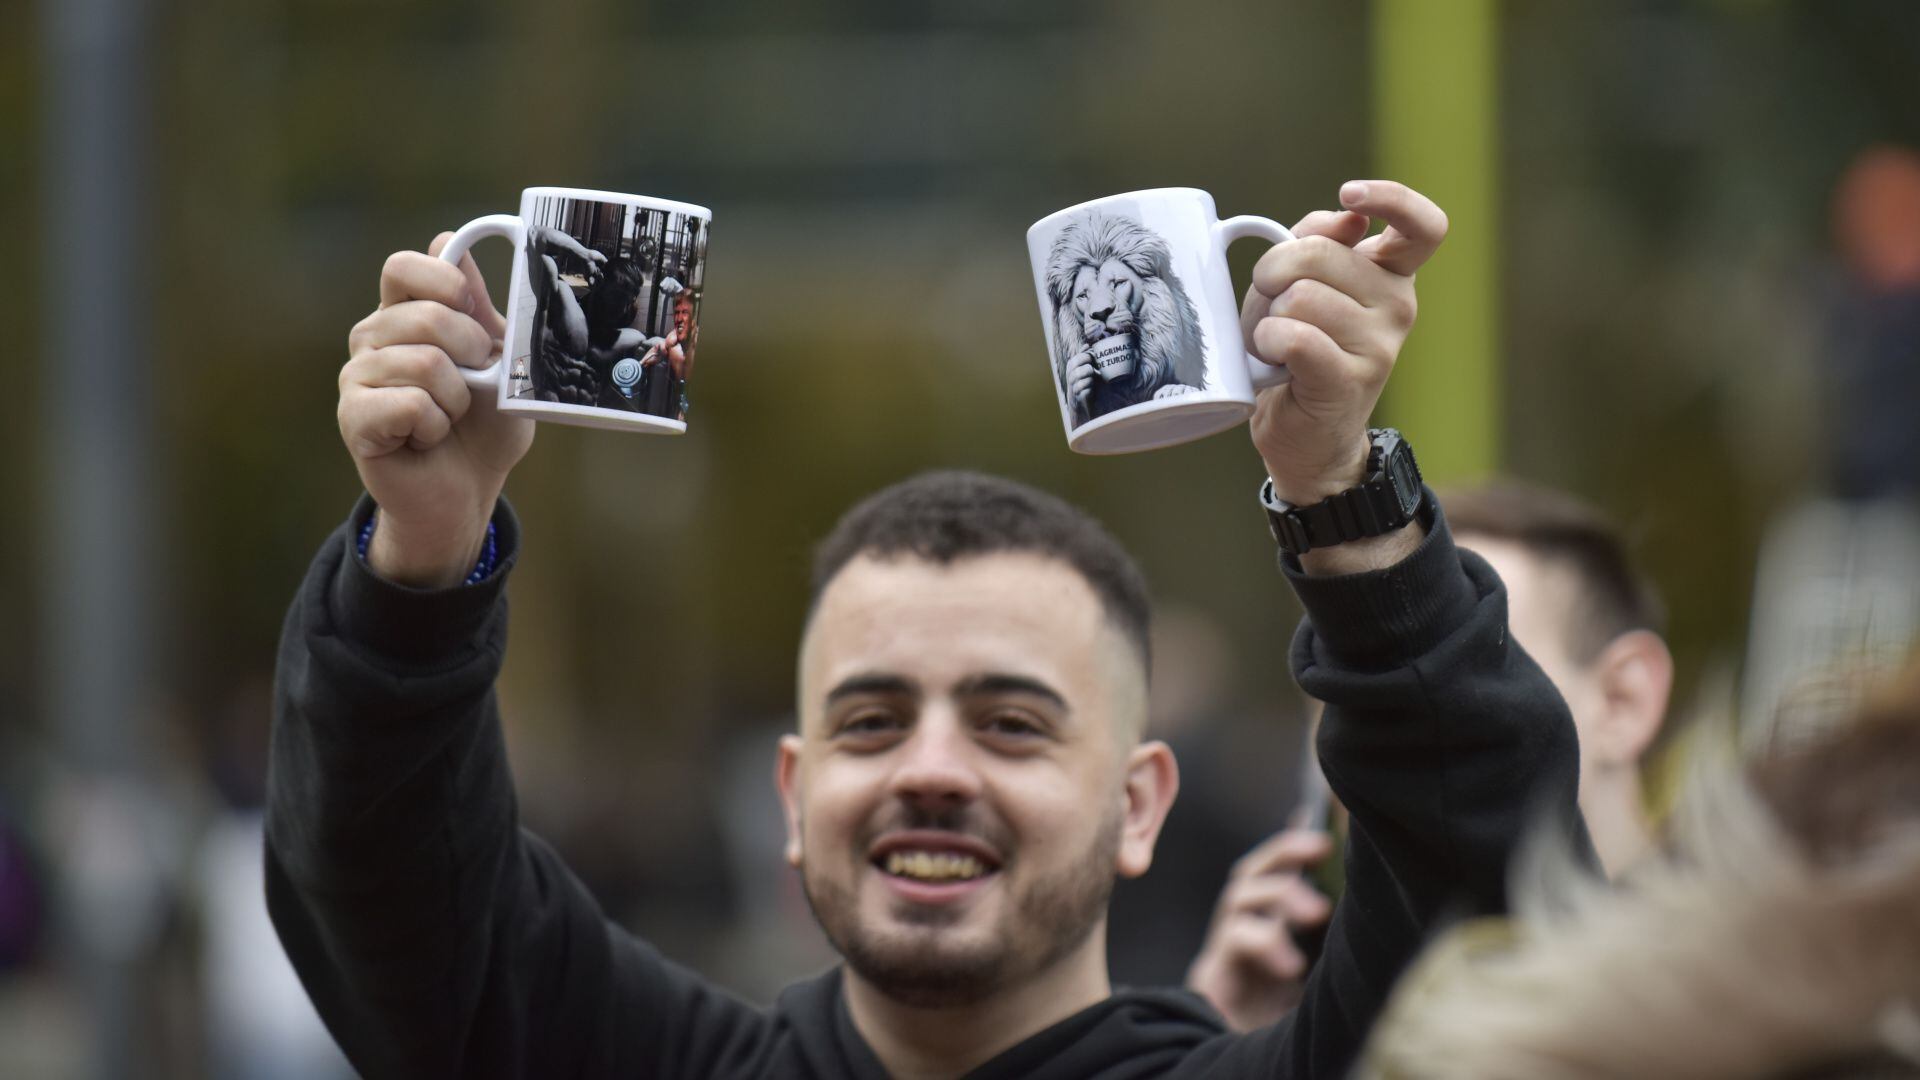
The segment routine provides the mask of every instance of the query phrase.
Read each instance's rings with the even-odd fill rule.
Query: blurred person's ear
[[[1124,802],[1120,841],[1116,857],[1116,873],[1125,878],[1139,877],[1149,868],[1157,838],[1175,798],[1179,785],[1178,767],[1172,750],[1165,742],[1154,740],[1137,745],[1129,752],[1123,796]]]
[[[800,795],[797,774],[802,743],[800,735],[788,734],[780,737],[775,768],[775,782],[781,801],[786,830],[785,859],[796,868],[802,864],[803,852],[799,801]]]
[[[1666,715],[1674,677],[1674,661],[1663,638],[1649,630],[1632,630],[1613,639],[1602,651],[1594,666],[1604,707],[1582,745],[1582,753],[1592,755],[1599,764],[1615,766],[1637,765],[1656,739]]]

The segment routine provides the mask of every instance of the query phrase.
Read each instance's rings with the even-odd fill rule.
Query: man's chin
[[[851,970],[893,1000],[909,1006],[924,1008],[952,1007],[984,1000],[998,990],[1008,965],[1004,946],[991,935],[970,933],[961,927],[939,928],[924,925],[879,927],[869,925],[847,941],[835,942]]]

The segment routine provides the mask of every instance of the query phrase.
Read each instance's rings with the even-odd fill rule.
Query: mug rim
[[[1255,408],[1253,403],[1226,390],[1198,391],[1163,401],[1148,401],[1103,415],[1072,429],[1067,438],[1070,451],[1091,456],[1118,455],[1179,445],[1205,438],[1246,422]],[[1170,418],[1182,412],[1201,414],[1196,419],[1219,416],[1221,422],[1200,424],[1170,437],[1142,435],[1122,446],[1091,448],[1086,445],[1111,427],[1126,428],[1150,415],[1163,414]]]
[[[570,198],[581,200],[639,206],[692,215],[711,220],[713,211],[706,207],[682,201],[655,196],[616,192],[604,190],[542,185],[523,188],[522,200],[529,196]]]
[[[1123,199],[1137,199],[1149,196],[1163,196],[1177,194],[1201,196],[1218,217],[1217,207],[1210,192],[1200,188],[1189,186],[1170,186],[1155,188],[1141,189],[1113,194],[1083,201],[1052,212],[1035,221],[1027,230],[1028,241],[1033,241],[1035,232],[1067,215]]]

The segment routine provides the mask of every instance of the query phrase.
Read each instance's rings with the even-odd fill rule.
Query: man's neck
[[[853,1023],[890,1075],[900,1080],[946,1080],[960,1076],[1029,1037],[1111,995],[1105,960],[1105,933],[1097,930],[1079,949],[1021,986],[1008,988],[974,1004],[945,1008],[920,1008],[899,1003],[849,969],[845,972],[844,987]]]
[[[1596,790],[1584,792],[1581,805],[1591,839],[1606,875],[1614,879],[1627,870],[1652,847],[1652,831],[1645,812],[1641,789],[1636,775],[1595,777],[1592,787]]]

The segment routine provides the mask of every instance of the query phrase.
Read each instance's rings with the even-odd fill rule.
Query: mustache
[[[1010,854],[1011,844],[1005,829],[989,819],[974,806],[961,806],[934,808],[919,804],[897,802],[873,823],[866,837],[862,838],[862,850],[878,838],[890,833],[908,831],[934,831],[951,833],[979,840],[1005,855]]]

